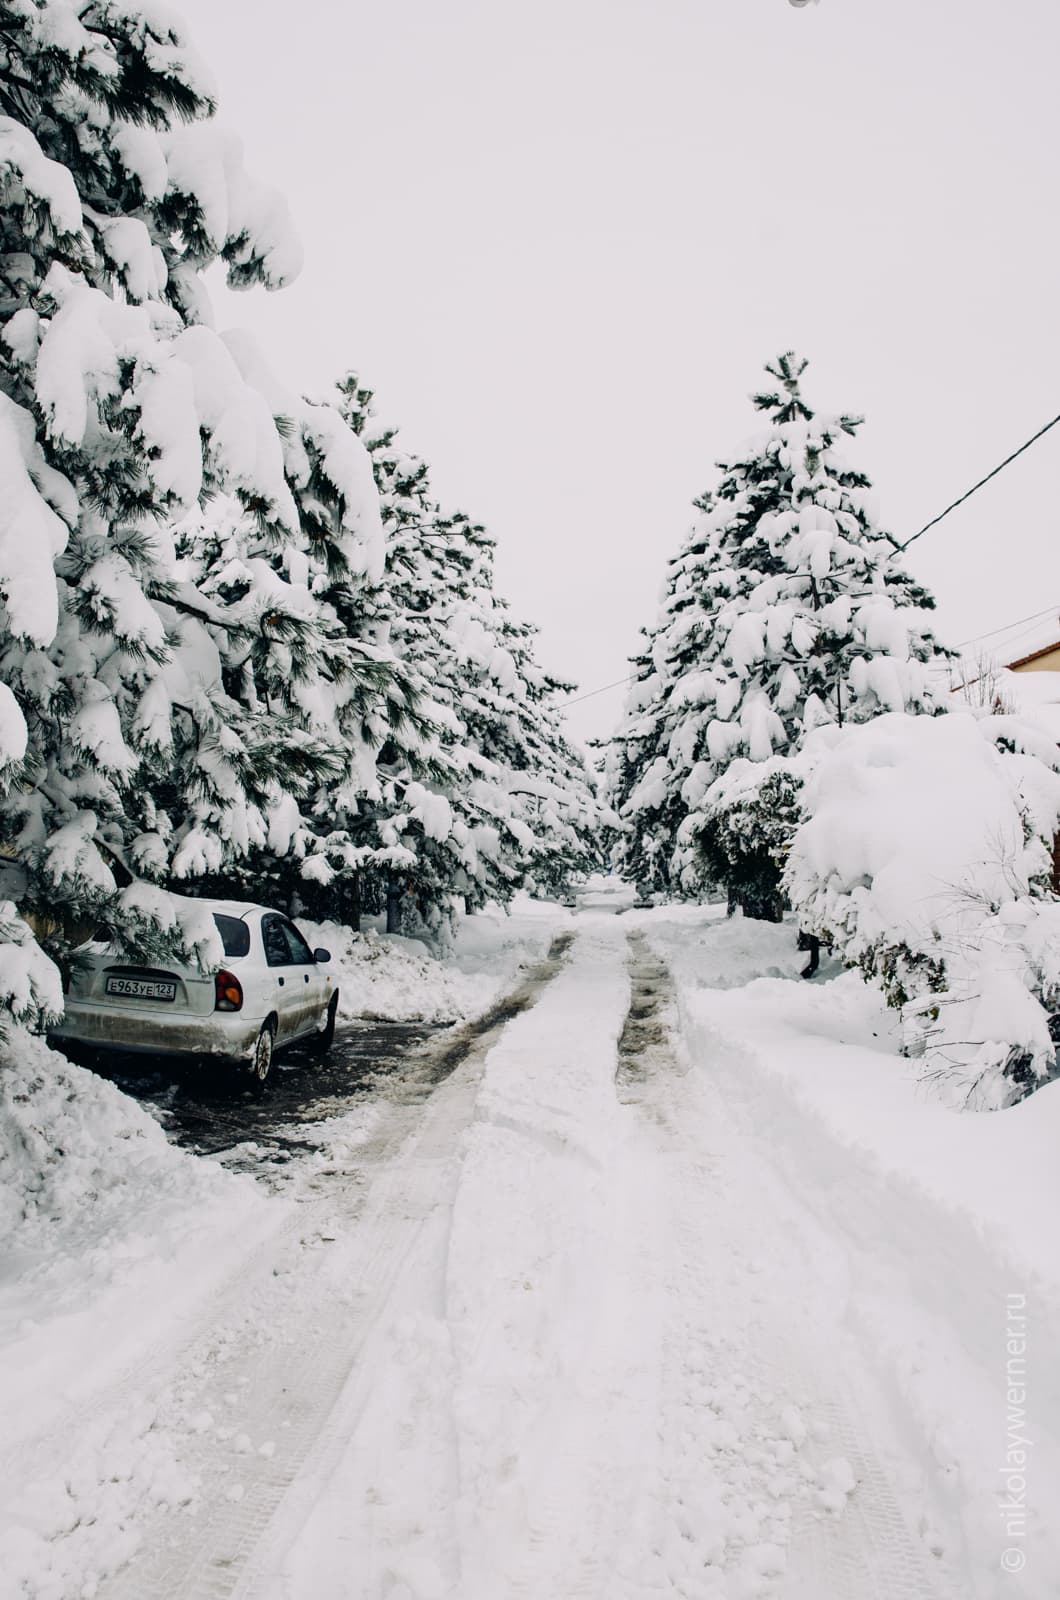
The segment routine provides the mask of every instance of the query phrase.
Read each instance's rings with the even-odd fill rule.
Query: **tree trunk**
[[[809,953],[809,962],[800,974],[802,978],[810,979],[814,976],[819,967],[821,943],[818,937],[800,930],[798,937],[798,948]]]
[[[390,876],[387,887],[386,930],[388,934],[401,933],[401,913],[402,889],[400,881]]]

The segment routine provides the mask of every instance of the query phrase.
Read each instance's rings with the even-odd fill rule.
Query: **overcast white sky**
[[[886,527],[906,538],[1060,410],[1057,350],[1060,5],[1054,0],[829,0],[800,11],[779,0],[534,0],[178,0],[191,34],[219,82],[222,116],[244,136],[249,166],[287,193],[307,250],[301,280],[278,296],[244,295],[223,316],[252,325],[286,379],[314,391],[351,366],[375,389],[383,416],[430,465],[438,494],[484,521],[498,540],[499,585],[518,613],[541,624],[541,661],[589,691],[623,676],[640,627],[652,621],[665,567],[690,521],[690,500],[713,482],[713,462],[754,428],[748,395],[766,358],[792,345],[812,361],[804,388],[817,408],[867,414],[855,458],[874,479]],[[1060,615],[1060,427],[909,553],[914,572],[936,590],[943,632],[953,643],[1050,606]],[[583,738],[610,732],[624,698],[617,689],[572,708],[571,728]],[[1014,655],[1043,640],[1043,625],[1011,634]]]

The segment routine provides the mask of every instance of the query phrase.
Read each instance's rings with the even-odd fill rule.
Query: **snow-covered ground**
[[[858,978],[830,971],[801,984],[792,930],[724,918],[719,909],[635,911],[605,886],[594,886],[592,910],[470,923],[440,991],[486,1010],[522,952],[539,955],[559,928],[575,932],[566,960],[538,975],[533,1007],[488,1032],[426,1101],[357,1127],[287,1200],[263,1199],[249,1182],[165,1147],[158,1129],[105,1084],[91,1115],[123,1132],[122,1178],[93,1186],[73,1169],[82,1211],[81,1259],[62,1264],[67,1241],[27,1208],[17,1231],[40,1260],[6,1258],[0,1306],[21,1367],[4,1362],[2,1403],[17,1420],[4,1445],[0,1593],[126,1600],[233,1594],[245,1600],[753,1600],[1046,1600],[1060,1592],[1060,1548],[1050,1524],[1059,1496],[1060,1387],[1051,1358],[1060,1330],[1060,1265],[1050,1235],[1060,1184],[1055,1162],[1057,1090],[993,1115],[957,1114],[936,1104],[895,1049],[890,1016]],[[39,1328],[16,1328],[38,1283],[43,1289]]]
[[[458,927],[451,956],[444,962],[435,959],[421,941],[369,931],[360,934],[333,922],[313,923],[301,918],[298,923],[314,944],[328,949],[338,970],[341,1018],[446,1023],[481,1015],[491,1004],[526,958],[543,952],[560,926],[569,924],[569,914],[557,905],[518,895],[508,913],[495,907],[464,920]]]
[[[810,1600],[1055,1594],[1060,1565],[1049,1527],[1054,1497],[1055,1390],[1043,1360],[1057,1326],[1045,1284],[1030,1275],[1028,1251],[1007,1254],[964,1181],[963,1127],[982,1162],[995,1157],[1010,1177],[1018,1168],[1019,1134],[1006,1118],[960,1118],[921,1099],[873,997],[853,978],[800,986],[792,931],[693,914],[651,913],[608,923],[585,917],[571,967],[488,1056],[469,1133],[450,1161],[423,1243],[378,1329],[368,1372],[343,1400],[334,1448],[279,1519],[243,1593],[279,1600],[329,1594],[482,1600],[497,1596],[791,1596]],[[673,965],[676,1011],[615,1094],[616,1050],[629,1004],[625,932],[638,926]],[[999,1513],[1007,1451],[1029,1450],[1027,1508]],[[902,1106],[883,1121],[867,1101],[864,1075],[875,1067]],[[790,1080],[819,1061],[848,1074],[798,1098]],[[916,1158],[938,1143],[942,1173],[932,1187],[916,1183]],[[1057,1179],[1041,1162],[1045,1215]],[[1018,1467],[1010,1461],[1010,1497],[1020,1498]],[[1034,1405],[1014,1404],[1009,1392],[1029,1389]],[[1039,1362],[1021,1365],[1025,1336]]]
[[[940,1104],[911,1062],[897,1055],[895,1015],[851,972],[810,984],[789,981],[804,959],[794,954],[792,930],[745,922],[690,924],[647,918],[649,936],[670,961],[677,982],[684,1044],[699,1072],[708,1072],[745,1137],[754,1142],[828,1245],[812,1288],[869,1359],[950,1535],[949,1554],[958,1558],[958,1593],[1046,1597],[1060,1593],[1060,1380],[1050,1353],[1060,1340],[1060,1259],[1053,1220],[1060,1207],[1060,1085],[1051,1085],[1014,1108],[995,1114],[958,1114]]]
[[[171,1393],[167,1375],[230,1299],[246,1288],[248,1269],[302,1236],[299,1214],[292,1201],[268,1195],[250,1179],[171,1147],[157,1121],[113,1085],[15,1029],[0,1062],[0,1594],[69,1600],[125,1559],[139,1540],[142,1520],[153,1507],[188,1501],[197,1481],[181,1464],[180,1439],[195,1423]],[[492,912],[464,923],[452,962],[440,964],[412,941],[350,936],[332,925],[315,931],[332,938],[349,1016],[450,1021],[481,1014],[571,919],[562,909],[522,901],[510,916]],[[308,1181],[358,1160],[366,1144],[402,1136],[405,1122],[387,1123],[387,1108],[361,1100],[329,1125],[324,1153],[308,1164]]]
[[[159,1430],[160,1397],[137,1397],[137,1375],[148,1351],[158,1364],[175,1361],[199,1308],[282,1221],[285,1207],[268,1204],[253,1183],[170,1147],[160,1126],[117,1088],[15,1030],[0,1061],[0,1355],[0,1594],[66,1597],[80,1594],[85,1583],[133,1550],[136,1519],[153,1506],[186,1497],[190,1486],[170,1443]]]

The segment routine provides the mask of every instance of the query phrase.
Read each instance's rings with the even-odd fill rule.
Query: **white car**
[[[206,899],[199,903],[212,913],[224,948],[224,965],[209,977],[175,964],[164,969],[128,964],[103,947],[91,947],[71,978],[63,1019],[49,1034],[55,1041],[155,1054],[205,1055],[246,1062],[259,1085],[268,1077],[275,1050],[301,1039],[315,1039],[324,1050],[333,1040],[339,996],[328,950],[312,949],[289,917],[258,905]]]

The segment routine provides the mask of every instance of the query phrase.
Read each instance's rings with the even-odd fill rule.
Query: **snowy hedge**
[[[984,1108],[1009,1103],[1056,1073],[1056,1049],[1049,1030],[1049,1014],[1060,1007],[1060,902],[1050,892],[1051,846],[1060,821],[1060,751],[1030,725],[1011,717],[957,713],[935,718],[889,714],[860,726],[820,731],[802,756],[804,820],[792,841],[783,883],[802,927],[828,941],[840,957],[880,983],[890,1003],[902,1010],[906,1049],[961,1098]]]

